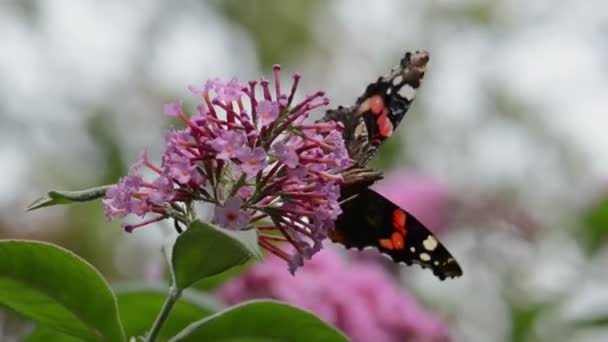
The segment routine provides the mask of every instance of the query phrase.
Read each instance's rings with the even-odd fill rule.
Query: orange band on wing
[[[378,127],[380,137],[387,138],[391,136],[393,132],[394,127],[388,116],[388,112],[386,110],[382,112],[382,114],[377,118],[376,122]]]
[[[372,113],[372,114],[376,116],[381,114],[384,108],[384,101],[382,97],[378,95],[371,97],[370,100],[370,109]]]
[[[392,244],[394,248],[394,249],[401,250],[403,249],[405,244],[403,235],[399,232],[393,232],[392,236],[391,237]]]
[[[393,250],[394,248],[393,241],[390,239],[380,239],[379,242],[380,246],[385,249],[389,250]]]
[[[407,215],[404,210],[399,209],[395,209],[393,212],[393,228],[399,232],[405,237],[407,233],[406,224],[407,219]]]

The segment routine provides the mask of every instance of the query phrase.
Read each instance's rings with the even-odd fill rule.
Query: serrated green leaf
[[[124,341],[124,336],[114,295],[106,282],[95,268],[76,255],[60,247],[46,243],[32,241],[4,240],[0,242],[0,305],[5,305],[20,314],[38,322],[42,326],[90,341]]]
[[[50,191],[45,195],[32,202],[25,210],[29,211],[49,206],[58,205],[69,204],[77,202],[85,202],[97,199],[105,196],[106,190],[112,186],[110,185],[103,186],[77,191]]]
[[[243,264],[253,257],[262,258],[257,245],[257,236],[255,230],[233,232],[211,226],[196,220],[184,233],[177,238],[172,250],[171,262],[175,285],[178,289],[182,290],[202,279],[219,274],[235,266]]]
[[[320,342],[349,341],[346,337],[340,332],[308,311],[302,310],[281,302],[266,300],[258,300],[245,303],[232,307],[193,324],[186,328],[170,341],[175,342],[182,341],[273,341],[306,342],[311,341]]]
[[[167,288],[143,287],[138,289],[133,287],[128,289],[117,290],[117,298],[119,306],[120,315],[127,336],[144,336],[153,324],[164,302],[167,295]],[[174,306],[169,317],[165,322],[158,336],[160,340],[165,341],[176,334],[188,325],[209,315],[219,310],[219,306],[214,300],[199,293],[185,292],[180,298]]]

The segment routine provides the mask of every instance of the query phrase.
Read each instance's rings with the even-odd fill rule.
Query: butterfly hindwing
[[[359,248],[374,247],[390,257],[396,262],[403,262],[409,265],[418,264],[425,268],[430,268],[436,276],[443,280],[447,277],[456,277],[462,275],[462,270],[450,253],[424,225],[412,215],[371,189],[367,188],[354,197],[346,200],[342,206],[343,212],[335,223],[335,228],[329,237],[334,241],[342,244],[349,248]]]

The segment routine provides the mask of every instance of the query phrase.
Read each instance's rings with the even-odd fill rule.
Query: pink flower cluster
[[[160,166],[153,165],[144,152],[127,176],[107,191],[105,202],[107,219],[134,214],[140,216],[152,216],[136,224],[124,225],[127,231],[161,220],[170,218],[186,226],[196,219],[192,207],[193,202],[205,202],[213,205],[214,214],[213,223],[232,230],[257,229],[259,245],[288,262],[292,272],[321,248],[328,230],[341,212],[338,201],[342,179],[339,173],[351,164],[341,133],[342,125],[333,121],[308,124],[303,123],[313,109],[327,105],[329,101],[320,90],[297,103],[293,103],[300,76],[295,74],[289,92],[282,92],[280,81],[280,68],[277,64],[274,68],[274,88],[264,77],[260,82],[250,81],[246,87],[235,78],[229,81],[211,79],[202,87],[189,87],[191,92],[201,97],[196,114],[190,117],[185,114],[180,100],[164,106],[165,115],[179,119],[186,125],[186,129],[170,131],[166,136],[166,146]],[[144,180],[140,172],[143,166],[156,174],[152,181]],[[290,244],[295,252],[291,255],[279,246],[283,243]]]
[[[277,258],[269,258],[263,263],[255,265],[243,275],[226,283],[219,291],[220,298],[229,306],[243,301],[260,298],[270,298],[280,300],[311,311],[327,322],[341,330],[355,342],[394,342],[413,341],[444,342],[450,340],[447,326],[440,318],[420,307],[412,296],[397,286],[394,282],[380,266],[369,263],[353,263],[347,266],[337,254],[329,249],[324,249],[300,270],[297,277],[290,277],[279,268],[281,261]]]

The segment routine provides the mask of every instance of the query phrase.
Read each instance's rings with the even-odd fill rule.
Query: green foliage
[[[520,303],[510,303],[511,341],[518,342],[537,341],[539,338],[538,333],[536,328],[538,320],[542,317],[554,311],[558,307],[559,303],[555,302],[547,302],[531,303],[527,301]]]
[[[37,199],[26,208],[26,212],[44,207],[63,204],[71,204],[77,202],[85,202],[90,201],[104,197],[106,192],[110,185],[103,186],[77,191],[50,191],[45,195]]]
[[[261,258],[257,243],[257,236],[255,230],[235,232],[230,232],[224,229],[218,229],[197,220],[183,233],[177,239],[173,247],[171,263],[176,287],[181,290],[185,289],[201,279],[219,274],[237,265],[245,263],[252,257]]]
[[[167,289],[159,287],[143,286],[139,287],[129,287],[116,289],[116,295],[121,319],[127,337],[133,337],[144,336],[152,325],[165,300]],[[220,310],[222,307],[212,299],[200,293],[186,292],[180,298],[173,307],[170,316],[165,322],[158,336],[159,340],[166,341],[192,323]],[[45,328],[39,327],[24,341],[29,342],[69,342],[82,340]]]
[[[212,290],[217,288],[229,280],[236,277],[245,272],[255,263],[251,260],[241,265],[235,266],[219,274],[214,276],[208,277],[199,281],[195,284],[195,288],[199,290]]]
[[[511,307],[511,313],[512,333],[511,340],[514,342],[522,342],[529,341],[533,334],[534,326],[539,315],[541,311],[539,307],[525,308],[515,307]]]
[[[175,337],[171,342],[184,341],[275,341],[303,342],[314,341],[319,342],[328,341],[349,341],[343,334],[309,312],[275,301],[251,301],[225,310],[191,325]]]
[[[148,341],[165,340],[186,341],[215,340],[246,341],[348,341],[341,333],[310,313],[275,301],[253,301],[214,314],[220,307],[210,298],[182,290],[202,279],[216,276],[236,265],[242,265],[253,257],[260,258],[255,231],[235,232],[217,229],[207,224],[197,221],[178,237],[172,251],[174,285],[168,290],[148,287],[118,289],[116,297],[98,272],[85,261],[65,249],[46,243],[10,240],[0,242],[0,303],[40,324],[26,340],[30,342],[119,341],[125,341],[125,331],[128,337]],[[286,324],[276,324],[282,320]]]
[[[608,237],[608,197],[605,197],[586,210],[583,214],[583,232],[582,236],[587,249],[592,252],[596,251],[603,243],[605,243]]]
[[[577,328],[607,328],[608,326],[608,313],[603,313],[605,314],[594,317],[585,319],[581,319],[577,320],[573,323],[573,326]]]
[[[128,168],[127,162],[123,158],[124,148],[121,144],[121,140],[116,138],[116,130],[115,123],[106,118],[111,115],[109,111],[104,109],[100,109],[95,111],[93,116],[87,121],[86,128],[91,138],[99,148],[101,162],[99,164],[104,166],[104,174],[100,182],[102,183],[114,183],[120,178],[124,176]]]
[[[121,319],[127,336],[144,336],[152,325],[165,300],[167,289],[163,289],[146,287],[138,289],[135,288],[123,290],[117,290],[117,297]],[[217,311],[218,307],[216,303],[200,294],[186,293],[176,302],[172,309],[170,316],[165,322],[159,334],[159,339],[165,341],[176,334],[190,324],[203,318]]]
[[[0,242],[0,303],[44,326],[90,341],[108,340],[113,341],[124,341],[124,335],[118,314],[116,300],[111,290],[103,278],[93,267],[76,255],[62,248],[45,243],[29,241],[6,240]]]
[[[399,139],[399,135],[389,139],[383,143],[382,148],[378,152],[376,156],[372,159],[372,165],[375,169],[380,170],[386,171],[392,169],[397,163],[404,147],[403,146],[404,144],[403,139]]]
[[[42,327],[37,327],[30,335],[23,340],[23,342],[81,342],[83,339],[78,338],[68,335],[62,333],[55,330],[50,329]]]
[[[235,23],[247,30],[255,44],[262,68],[267,69],[280,60],[283,64],[309,48],[314,42],[314,36],[312,28],[309,23],[316,14],[322,3],[318,0],[310,1],[288,1],[274,0],[252,1],[224,0],[215,2],[220,12]]]

